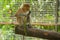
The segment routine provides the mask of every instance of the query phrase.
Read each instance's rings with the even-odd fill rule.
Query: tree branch
[[[27,32],[26,30],[27,35],[25,35],[24,28],[19,28],[21,27],[17,26],[15,28],[15,33],[18,34],[19,34],[32,37],[36,37],[40,38],[49,39],[59,40],[60,38],[60,33],[51,31],[44,30],[33,28],[27,28]]]
[[[47,26],[54,26],[59,25],[60,27],[60,23],[54,24],[56,23],[42,23],[38,22],[34,22],[30,24],[32,25],[36,25]],[[0,22],[0,24],[11,24],[18,25],[18,23],[16,22]]]

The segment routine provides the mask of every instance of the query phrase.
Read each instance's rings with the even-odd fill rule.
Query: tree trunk
[[[24,28],[22,28],[18,26],[16,26],[15,29],[15,34],[25,35],[25,36],[36,37],[45,39],[56,40],[60,40],[60,33],[51,31],[44,30],[40,29],[32,28],[27,28],[27,30],[28,31],[24,32]],[[27,35],[24,34],[26,33]]]

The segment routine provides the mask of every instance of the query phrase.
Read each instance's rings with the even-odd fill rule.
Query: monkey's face
[[[30,10],[30,5],[28,4],[24,4],[22,8],[25,12]]]

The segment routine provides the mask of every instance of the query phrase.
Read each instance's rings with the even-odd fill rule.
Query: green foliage
[[[2,40],[14,40],[14,35],[13,28],[14,30],[14,25],[0,25],[0,35],[1,33],[0,38]]]
[[[32,10],[31,17],[31,22],[47,22],[52,23],[53,22],[54,24],[55,18],[55,14],[54,16],[55,10],[55,2],[57,1],[53,0],[0,0],[0,22],[12,22],[12,19],[10,18],[12,14],[13,17],[14,15],[22,3],[27,2],[29,2],[31,5],[31,12]],[[6,24],[8,25],[0,25],[0,32],[1,36],[0,34],[0,40],[20,40],[22,36],[16,35],[14,33],[14,25],[10,24],[11,25]],[[40,26],[36,25],[32,27],[34,28],[46,30],[50,30],[54,31],[55,30],[55,26]],[[60,27],[58,25],[57,29],[58,27],[58,32],[60,32]],[[29,37],[29,38],[25,40],[33,40],[33,39]],[[59,13],[59,17],[60,16],[60,9],[58,13]],[[10,14],[10,12],[11,12],[11,13]],[[34,38],[34,40],[35,40],[35,39]],[[60,18],[59,18],[59,19],[60,19]]]

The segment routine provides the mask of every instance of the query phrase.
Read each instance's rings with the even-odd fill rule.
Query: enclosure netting
[[[34,22],[47,23],[52,24],[50,23],[55,23],[56,18],[55,20],[56,16],[56,0],[51,0],[49,1],[45,0],[46,1],[41,0],[40,2],[40,0],[36,1],[38,0],[34,1],[31,2],[27,0],[29,4],[30,2],[31,6],[31,23]],[[14,15],[22,3],[25,3],[23,1],[19,1],[18,3],[17,1],[12,3],[14,4],[12,6],[11,3],[6,4],[4,7],[0,6],[0,11],[1,9],[0,14],[1,18],[0,16],[0,22],[10,22],[11,23],[13,19],[14,21],[12,22],[15,22],[16,19],[15,19]],[[3,4],[2,2],[1,5]],[[58,19],[60,19],[59,17]]]
[[[30,17],[31,18],[30,21],[31,23],[42,23],[42,24],[55,24],[57,19],[56,16],[57,14],[56,13],[57,13],[57,10],[56,10],[56,3],[57,3],[56,0],[34,0],[32,1],[32,0],[14,0],[9,2],[8,0],[7,1],[3,1],[4,2],[0,1],[0,23],[4,24],[4,23],[7,23],[8,24],[8,23],[15,23],[16,22],[16,17],[14,16],[16,12],[21,5],[21,4],[26,2],[29,3],[31,5],[31,14]],[[60,23],[60,10],[58,10],[58,20],[57,23]],[[60,9],[60,6],[59,7],[58,9]],[[60,0],[59,0],[59,3],[60,3]],[[4,3],[5,2],[5,3]],[[7,2],[7,3],[6,2]],[[59,5],[60,5],[60,4]]]

